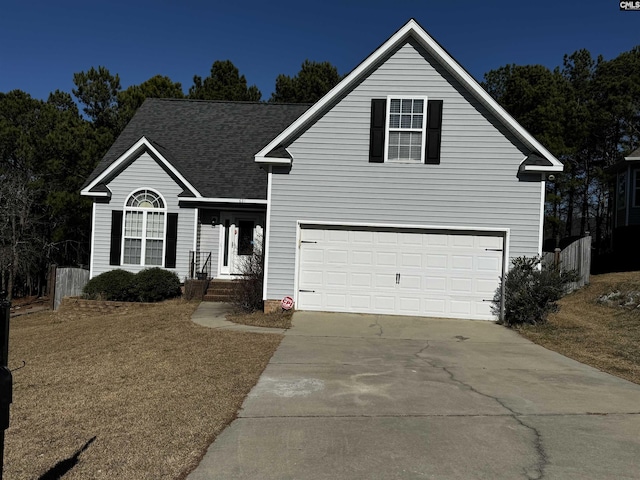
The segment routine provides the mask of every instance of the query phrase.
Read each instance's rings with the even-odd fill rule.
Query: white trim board
[[[101,192],[92,192],[90,191],[124,164],[131,159],[131,157],[144,150],[148,150],[181,182],[186,186],[197,199],[203,198],[200,194],[175,168],[169,161],[165,159],[151,143],[143,136],[132,146],[112,163],[87,186],[81,190],[81,195],[86,196],[108,196],[108,194]]]

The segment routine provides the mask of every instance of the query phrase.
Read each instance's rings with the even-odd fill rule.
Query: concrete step
[[[204,297],[204,301],[221,302],[226,302],[231,301],[237,287],[238,283],[232,280],[211,280],[208,289]]]

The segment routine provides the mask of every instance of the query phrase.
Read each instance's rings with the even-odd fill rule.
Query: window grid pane
[[[163,240],[146,240],[145,251],[145,265],[162,265],[162,258]]]
[[[164,234],[164,213],[158,212],[148,212],[147,215],[146,236],[152,238],[163,238]]]
[[[125,236],[142,237],[143,212],[126,212],[125,221]]]
[[[389,160],[400,160],[407,161],[407,160],[419,162],[421,161],[422,141],[422,132],[390,132],[389,142],[388,157]]]
[[[129,197],[127,202],[127,206],[131,207],[140,208],[164,208],[164,204],[161,198],[156,194],[148,190],[142,190],[135,193]]]
[[[141,254],[142,240],[138,239],[130,239],[126,238],[124,242],[124,251],[123,264],[140,264]]]

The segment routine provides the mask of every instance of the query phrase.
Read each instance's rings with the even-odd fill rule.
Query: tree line
[[[73,74],[74,87],[70,93],[57,90],[43,100],[32,98],[27,92],[16,90],[0,94],[0,289],[19,294],[42,294],[47,270],[50,264],[78,266],[88,264],[90,243],[91,201],[79,195],[80,187],[146,98],[164,98],[237,101],[260,101],[263,95],[255,85],[249,85],[232,61],[214,61],[208,77],[194,76],[192,85],[185,94],[181,84],[165,76],[157,75],[139,84],[122,89],[119,75],[102,66]],[[278,75],[270,102],[315,102],[341,79],[337,69],[328,62],[315,62],[306,60],[296,76]]]
[[[215,61],[207,77],[193,76],[193,83],[185,94],[181,84],[159,74],[140,84],[122,89],[119,75],[102,66],[72,75],[74,87],[70,93],[56,90],[45,100],[34,99],[28,93],[18,90],[0,94],[0,288],[21,294],[42,292],[45,274],[49,265],[87,265],[89,256],[91,201],[79,195],[81,185],[146,98],[182,98],[202,100],[262,101],[262,92],[254,85],[249,85],[232,61]],[[553,244],[561,239],[591,231],[600,250],[606,249],[610,235],[610,180],[606,169],[640,145],[640,45],[612,59],[595,58],[585,49],[564,56],[562,66],[552,70],[540,65],[507,65],[484,74],[483,88],[565,165],[565,172],[547,184],[546,227],[545,237]],[[296,76],[278,75],[275,81],[275,90],[267,102],[314,103],[339,82],[342,77],[330,62],[315,62],[306,60]]]
[[[545,216],[547,247],[553,249],[560,240],[591,233],[597,254],[607,254],[610,247],[612,204],[612,180],[608,169],[640,146],[640,45],[608,61],[601,56],[595,58],[585,48],[564,56],[562,66],[552,70],[540,65],[517,66],[507,65],[485,74],[483,86],[503,107],[558,158],[564,165],[564,172],[547,184]]]

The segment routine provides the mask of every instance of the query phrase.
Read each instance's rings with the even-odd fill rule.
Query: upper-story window
[[[371,98],[371,116],[369,144],[369,163],[423,163],[429,165],[440,165],[443,109],[443,100],[417,96],[409,97],[388,96],[387,98]]]
[[[146,189],[133,193],[127,200],[125,207],[123,245],[123,264],[151,266],[163,266],[166,223],[166,208],[162,197],[156,192]]]
[[[412,162],[421,163],[424,159],[426,115],[426,98],[400,98],[388,97],[387,122],[387,130],[386,161],[393,162]]]

